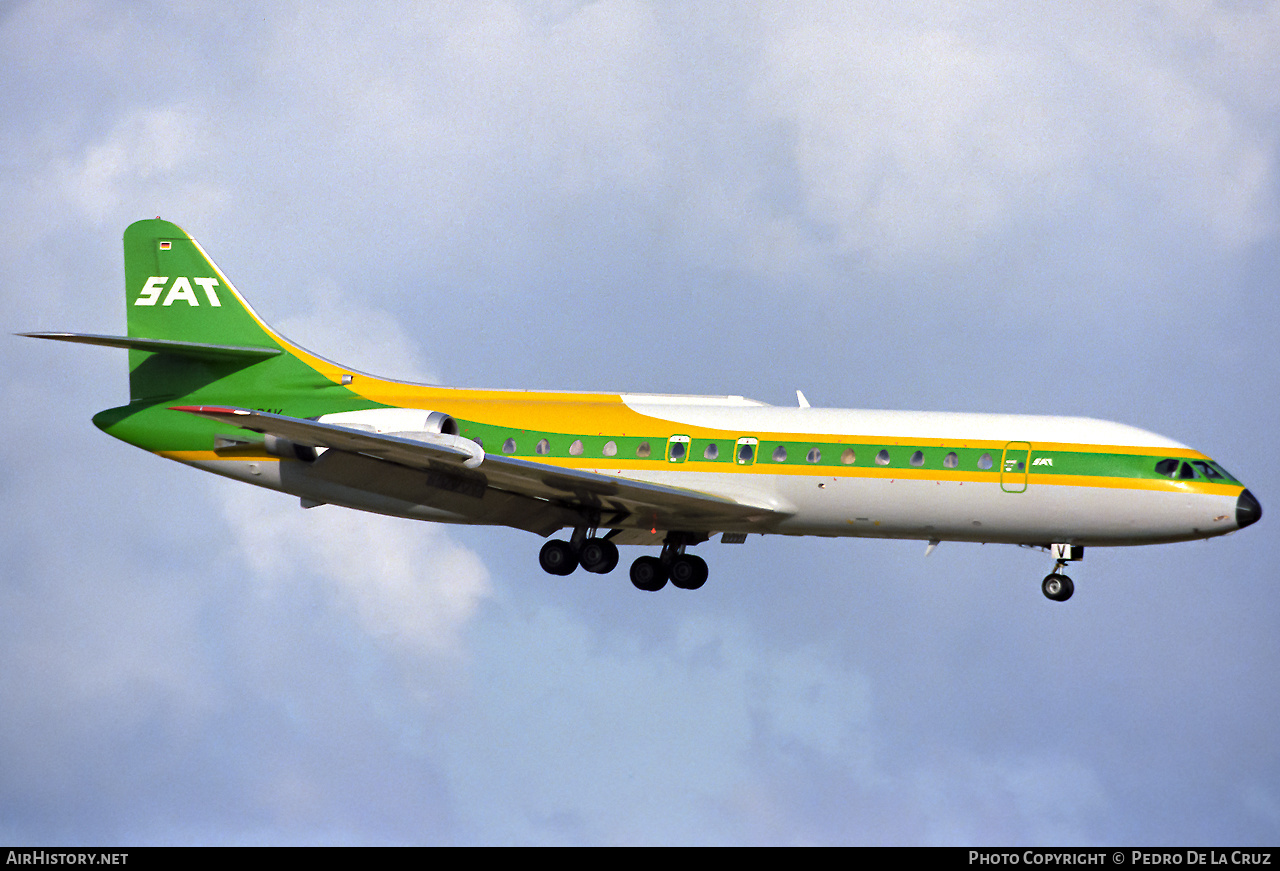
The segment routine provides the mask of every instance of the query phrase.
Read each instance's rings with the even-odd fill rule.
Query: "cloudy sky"
[[[1275,536],[1280,245],[1280,5],[1274,2],[904,3],[680,3],[164,4],[108,1],[0,3],[0,291],[3,307],[0,630],[0,844],[1275,844],[1280,838],[1280,613]],[[265,318],[305,346],[368,372],[455,385],[740,394],[791,405],[798,387],[818,406],[1077,414],[1126,421],[1208,452],[1249,484],[1269,513],[1257,527],[1212,542],[1090,552],[1066,606],[1043,599],[1047,554],[1005,547],[846,540],[753,539],[743,546],[703,545],[713,573],[702,591],[640,594],[622,573],[551,578],[537,568],[538,538],[515,530],[444,527],[316,508],[154,458],[98,433],[90,415],[128,399],[123,353],[11,337],[18,330],[123,331],[123,227],[158,214],[193,233]]]

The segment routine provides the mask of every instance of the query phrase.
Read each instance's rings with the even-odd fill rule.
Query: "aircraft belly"
[[[727,532],[1040,544],[1066,542],[1096,546],[1159,543],[1209,537],[1234,531],[1235,496],[1108,487],[1033,485],[1021,493],[1004,492],[998,483],[877,478],[662,471],[633,475],[639,480],[691,489],[774,509],[778,515],[701,524],[692,521],[684,532]],[[579,516],[564,506],[484,487],[483,479],[402,467],[362,456],[332,451],[313,463],[233,459],[188,462],[198,468],[314,501],[420,520],[509,526],[547,535],[581,521]],[[607,524],[619,528],[647,528],[651,523],[636,515]]]
[[[1066,542],[1097,546],[1152,543],[1200,538],[1233,530],[1234,497],[1103,487],[1035,485],[1020,493],[1005,493],[999,484],[906,479],[812,478],[778,482],[784,496],[797,505],[798,513],[778,525],[781,533],[978,541],[1035,544]]]
[[[1143,544],[1195,539],[1233,531],[1235,497],[1156,490],[1034,484],[1021,493],[1004,492],[999,483],[944,481],[926,479],[671,472],[646,474],[645,480],[702,490],[724,497],[771,505],[790,516],[766,523],[727,524],[715,531],[1039,544],[1069,542],[1093,546]]]

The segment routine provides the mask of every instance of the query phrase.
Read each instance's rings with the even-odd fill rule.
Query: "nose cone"
[[[1250,491],[1245,488],[1238,497],[1236,509],[1236,519],[1238,528],[1243,528],[1257,522],[1263,513],[1260,504]]]

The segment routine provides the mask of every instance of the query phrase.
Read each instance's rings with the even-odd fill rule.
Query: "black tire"
[[[569,543],[561,540],[550,540],[544,544],[540,551],[539,562],[544,571],[553,575],[566,576],[572,573],[578,566],[578,559]]]
[[[1058,601],[1064,602],[1071,598],[1074,592],[1074,585],[1072,579],[1065,575],[1061,575],[1063,583],[1063,587],[1059,597]]]
[[[643,556],[636,559],[632,564],[630,570],[630,577],[634,586],[643,591],[650,592],[655,592],[661,589],[666,583],[668,579],[667,569],[658,557],[648,556]]]
[[[619,561],[619,552],[617,546],[605,538],[592,537],[585,541],[579,555],[580,563],[583,569],[589,572],[600,574],[606,574],[612,571],[617,565]]]
[[[1068,576],[1055,572],[1045,577],[1042,583],[1042,593],[1051,600],[1062,602],[1068,600],[1074,592],[1074,584]]]
[[[669,572],[672,584],[679,588],[689,590],[696,590],[703,586],[708,578],[709,570],[705,561],[696,555],[688,554],[682,554],[672,561]]]

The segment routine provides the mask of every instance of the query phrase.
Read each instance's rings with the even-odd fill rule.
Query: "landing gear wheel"
[[[579,556],[580,563],[583,569],[589,572],[600,574],[606,574],[612,571],[617,565],[619,561],[619,552],[617,546],[612,542],[604,538],[593,537],[586,540],[582,546]]]
[[[630,577],[632,582],[638,589],[648,592],[655,592],[661,589],[666,583],[668,579],[667,567],[657,557],[649,556],[641,556],[634,561],[630,569]]]
[[[570,544],[561,540],[550,540],[544,544],[540,551],[539,562],[544,571],[550,574],[564,576],[571,574],[578,567],[578,558]]]
[[[672,584],[681,589],[692,590],[698,589],[706,582],[709,572],[706,562],[700,557],[690,554],[682,554],[674,559],[671,563],[669,571]]]
[[[1068,600],[1074,592],[1074,584],[1068,576],[1055,572],[1045,577],[1042,583],[1042,590],[1045,596],[1051,600],[1060,602]]]

